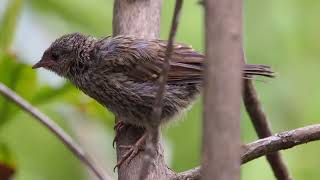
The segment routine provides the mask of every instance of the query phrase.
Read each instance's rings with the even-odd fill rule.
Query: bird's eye
[[[51,56],[52,60],[56,60],[55,61],[59,59],[59,54],[56,52],[52,52]]]

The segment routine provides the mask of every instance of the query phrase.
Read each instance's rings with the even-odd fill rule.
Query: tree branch
[[[41,112],[15,93],[5,86],[4,84],[0,83],[0,93],[10,101],[16,104],[17,105],[26,112],[28,113],[41,123],[43,125],[49,129],[53,134],[57,136],[74,155],[90,169],[91,169],[94,174],[101,180],[106,180],[111,179],[100,170],[89,158],[86,153],[82,150],[80,146],[74,142],[70,136],[64,132],[62,128],[61,128],[56,124],[47,116]]]
[[[272,136],[255,141],[244,146],[242,151],[241,162],[243,164],[265,155],[271,154],[280,150],[288,149],[293,147],[313,141],[320,140],[320,124],[315,124],[317,125],[312,125],[284,132],[276,134]],[[197,180],[201,178],[200,172],[202,168],[197,167],[190,170],[177,174],[175,180]]]
[[[161,73],[157,84],[159,88],[157,92],[156,97],[153,108],[152,118],[152,122],[154,122],[155,126],[159,126],[162,109],[162,105],[163,97],[165,93],[165,88],[167,83],[169,70],[170,68],[170,61],[173,50],[173,46],[174,40],[176,34],[177,28],[179,21],[180,12],[182,7],[183,0],[176,0],[176,2],[172,21],[171,26],[169,37],[166,50],[165,55],[164,61]]]
[[[244,79],[243,95],[243,99],[245,106],[246,109],[259,138],[263,138],[271,136],[272,134],[271,128],[268,122],[269,122],[266,115],[263,110],[259,99],[257,93],[251,80],[247,79],[245,81]],[[274,173],[274,174],[278,180],[290,180],[291,178],[289,174],[288,170],[279,152],[274,152],[276,153],[268,154],[266,157]],[[245,62],[244,52],[243,54],[243,61]]]
[[[240,138],[240,116],[241,86],[242,82],[241,75],[241,70],[243,66],[241,50],[242,46],[242,0],[206,0],[204,4],[205,8],[206,60],[207,58],[204,76],[204,101],[202,147],[202,161],[201,163],[203,168],[201,174],[203,180],[209,180],[213,179],[218,180],[235,180],[240,178],[240,150],[241,145]]]
[[[157,144],[159,140],[159,133],[160,129],[159,128],[161,120],[162,108],[163,102],[163,98],[166,90],[166,86],[168,78],[168,75],[170,67],[170,61],[173,50],[173,45],[178,25],[179,21],[180,14],[183,2],[183,0],[176,0],[176,2],[170,30],[164,61],[160,75],[159,79],[157,82],[158,90],[156,95],[150,122],[153,123],[149,129],[149,137],[145,148],[146,154],[145,152],[144,162],[141,170],[140,179],[144,179],[147,177],[149,168],[152,163],[151,160],[154,159],[157,147]]]
[[[115,0],[114,3],[113,30],[113,35],[117,35],[121,34],[134,36],[139,38],[148,39],[158,39],[160,30],[160,21],[162,0]],[[159,138],[157,149],[157,155],[150,160],[155,164],[151,166],[148,173],[147,179],[151,180],[156,179],[171,179],[174,175],[173,170],[168,169],[164,159],[163,150],[160,139]],[[122,165],[118,170],[118,180],[136,180],[140,178],[140,174],[143,164],[143,160],[147,151],[142,151],[128,164]],[[145,129],[131,126],[130,127],[122,130],[117,141],[117,156],[118,160],[126,153],[125,149],[119,148],[119,145],[129,145],[134,144],[142,135]],[[116,121],[121,120],[121,117],[117,117]]]

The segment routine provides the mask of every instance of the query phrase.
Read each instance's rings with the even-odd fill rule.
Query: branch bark
[[[165,89],[167,83],[169,70],[170,70],[170,60],[172,55],[173,49],[173,45],[178,25],[179,21],[180,14],[183,2],[183,0],[176,0],[176,2],[169,36],[163,65],[162,70],[158,82],[158,89],[153,107],[153,110],[150,122],[152,122],[148,130],[149,132],[149,137],[147,143],[145,147],[146,155],[145,153],[144,161],[140,175],[140,179],[143,180],[148,176],[149,169],[152,164],[152,160],[156,154],[158,141],[159,141],[161,116],[162,110],[163,98],[166,90]]]
[[[251,80],[244,80],[244,87],[243,98],[246,109],[249,115],[255,129],[259,138],[264,138],[272,135],[271,128],[268,122],[269,122],[267,118],[265,113],[263,111],[255,89],[253,84]],[[290,180],[291,178],[289,174],[288,170],[279,152],[275,152],[275,153],[268,154],[266,157],[274,173],[274,174],[278,180]]]
[[[162,0],[115,0],[114,6],[113,27],[113,35],[123,34],[148,39],[154,39],[159,38]],[[168,169],[164,159],[162,144],[159,139],[157,150],[157,155],[150,160],[156,165],[149,168],[147,179],[151,180],[156,179],[162,180],[165,179],[171,179],[175,174],[169,169]],[[132,160],[130,164],[123,164],[118,170],[118,180],[135,180],[139,179],[140,172],[143,165],[143,158],[146,152],[142,151]],[[127,145],[134,144],[138,138],[142,136],[144,130],[136,127],[129,127],[129,128],[122,130],[119,136],[117,143],[117,156],[118,160],[126,151],[123,149],[118,148],[121,145]],[[116,121],[120,121],[121,117],[116,117]]]
[[[253,142],[246,145],[242,148],[241,163],[243,164],[265,155],[271,154],[280,150],[288,149],[299,145],[318,140],[320,140],[320,124],[315,124],[317,125],[312,125],[284,132],[265,138]],[[201,167],[197,167],[190,170],[177,174],[175,180],[197,180],[201,178],[201,173],[200,175]]]
[[[204,3],[205,7],[206,41],[206,53],[207,61],[205,74],[204,95],[204,102],[203,145],[203,150],[202,161],[203,169],[201,173],[204,180],[209,180],[213,179],[218,180],[235,180],[240,178],[240,120],[241,80],[241,71],[243,64],[241,60],[242,54],[242,0],[208,0]]]
[[[259,98],[252,82],[253,81],[246,79],[248,80],[244,80],[243,95],[243,99],[246,110],[251,120],[257,134],[260,139],[263,138],[268,137],[272,135],[272,131],[267,117],[265,113],[262,108]],[[279,180],[290,180],[291,178],[285,163],[281,156],[280,152],[276,152],[274,153],[268,154],[266,157],[274,173],[275,177]],[[245,63],[245,57],[243,51],[243,60]]]
[[[47,116],[41,112],[19,96],[4,85],[4,84],[0,83],[0,94],[7,98],[10,101],[16,104],[17,105],[26,112],[28,113],[36,119],[43,125],[47,128],[62,141],[71,152],[82,162],[96,175],[98,179],[102,180],[106,180],[111,179],[111,178],[102,172],[102,170],[95,165],[89,158],[86,153],[82,150],[80,146],[74,142],[70,136],[66,133],[56,124]]]

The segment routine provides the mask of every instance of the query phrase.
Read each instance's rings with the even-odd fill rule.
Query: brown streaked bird
[[[165,55],[167,41],[161,40],[151,40],[141,39],[129,36],[124,36],[108,37],[99,39],[78,33],[74,33],[65,35],[56,40],[44,53],[40,61],[32,67],[37,68],[42,67],[70,80],[72,84],[107,108],[123,121],[117,125],[118,129],[124,124],[128,124],[141,127],[147,127],[152,120],[150,118],[158,88],[156,81],[161,73]],[[195,99],[201,90],[205,57],[201,53],[197,52],[189,46],[184,44],[175,43],[173,49],[165,92],[163,99],[163,107],[161,115],[161,122],[164,123],[172,119],[177,114],[188,107]],[[251,78],[255,75],[259,75],[269,77],[273,77],[273,72],[269,66],[245,64],[243,67],[243,78]],[[119,162],[116,166],[120,166],[128,157],[131,161],[135,154],[132,148]],[[143,140],[141,139],[132,147],[140,145]]]

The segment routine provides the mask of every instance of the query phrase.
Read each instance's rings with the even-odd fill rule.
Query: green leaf
[[[10,54],[2,54],[0,57],[0,81],[6,85],[11,89],[17,92],[19,95],[28,100],[32,97],[36,89],[36,75],[34,71],[27,65],[20,62],[16,60],[16,57]],[[6,123],[18,109],[17,107],[1,97],[0,98],[0,113],[1,117],[0,122],[0,126]]]
[[[24,98],[28,100],[30,100],[32,96],[33,97],[36,90],[37,86],[36,72],[28,65],[24,64],[20,64],[20,70],[16,82],[17,80],[15,88],[16,92]],[[12,76],[15,76],[15,74],[12,74]]]
[[[3,17],[0,21],[0,47],[4,49],[6,49],[10,48],[11,44],[12,44],[16,28],[17,20],[19,16],[21,10],[22,4],[22,0],[10,0],[9,2],[8,0],[8,5]]]
[[[59,1],[55,0],[45,0],[47,1],[39,0],[31,0],[27,2],[29,2],[32,8],[39,12],[50,15],[54,14],[54,16],[65,21],[69,25],[75,25],[74,30],[79,32],[79,27],[83,32],[83,30],[89,33],[93,33],[99,36],[109,34],[111,34],[112,26],[109,25],[112,24],[112,15],[113,1],[99,0],[88,1],[86,0],[76,0],[78,1],[70,0]]]
[[[14,174],[16,170],[15,159],[12,154],[10,150],[5,143],[1,142],[0,143],[0,179],[3,180],[9,180]]]
[[[13,72],[17,73],[18,70],[19,72],[18,63],[13,57],[2,51],[1,50],[0,59],[0,82],[4,83],[7,86],[12,89],[15,83],[13,83],[14,79],[16,76],[12,77]],[[0,113],[1,117],[0,122],[0,126],[6,122],[8,113],[9,104],[7,100],[0,96]]]
[[[50,86],[44,86],[39,89],[35,94],[34,92],[34,96],[31,101],[33,105],[34,104],[40,104],[44,103],[57,99],[57,97],[61,96],[67,92],[71,89],[71,84],[69,83],[65,83],[65,84],[58,88],[54,88]]]

